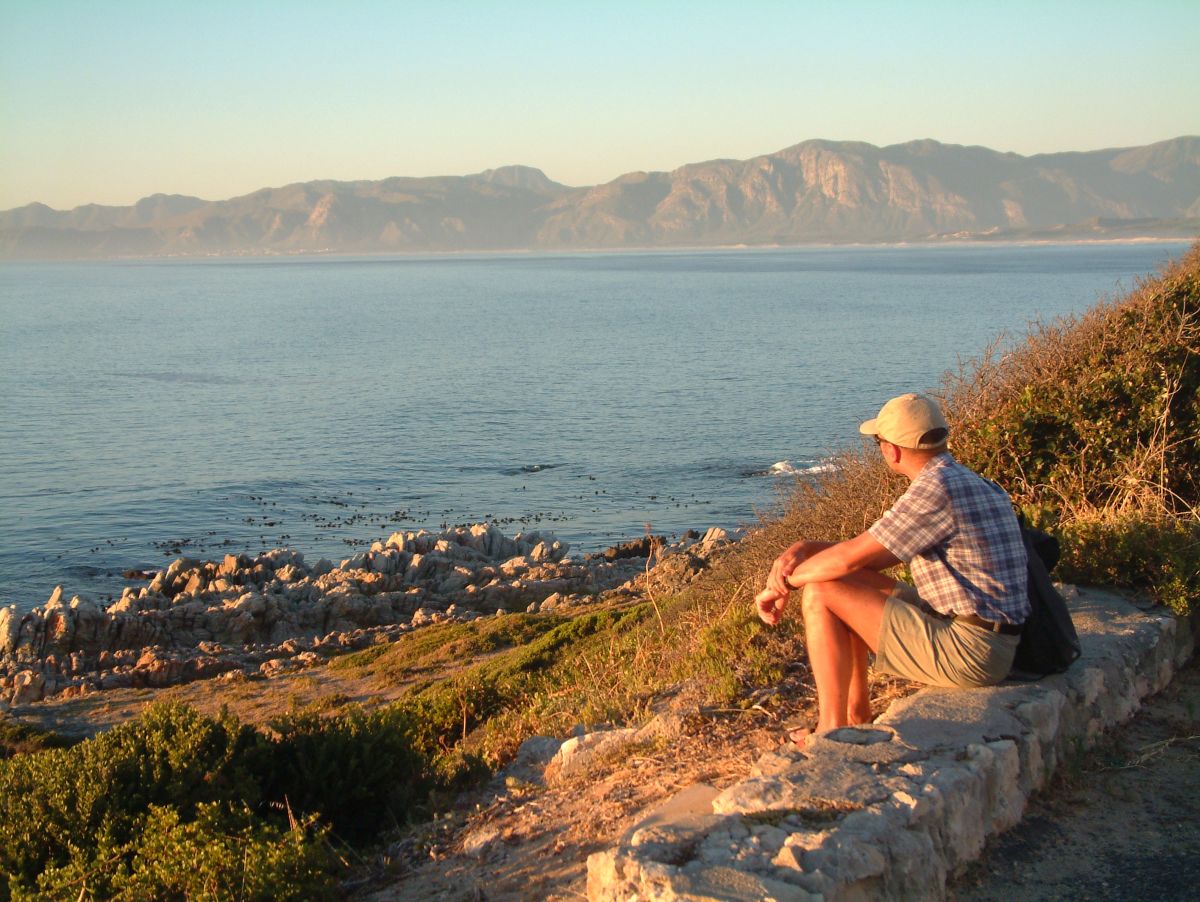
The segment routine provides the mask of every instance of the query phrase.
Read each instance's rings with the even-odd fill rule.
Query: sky
[[[541,2],[226,0],[0,0],[0,210],[38,201],[60,210],[88,203],[127,205],[153,193],[184,194],[215,200],[298,181],[466,174],[513,163],[534,166],[565,185],[597,185],[634,170],[665,170],[711,158],[750,158],[814,138],[890,144],[925,138],[1025,154],[1142,145],[1200,131],[1200,4],[1197,0],[874,2],[706,2],[545,0]]]

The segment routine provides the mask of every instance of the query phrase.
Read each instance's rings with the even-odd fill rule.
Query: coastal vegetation
[[[1140,589],[1183,616],[1195,610],[1200,589],[1200,243],[1155,278],[1143,281],[1124,297],[1095,306],[1077,319],[1034,327],[1025,342],[1004,354],[986,356],[947,380],[948,412],[954,425],[954,449],[959,458],[1005,486],[1028,519],[1060,535],[1066,553],[1057,575],[1067,581]]]
[[[431,626],[329,664],[380,686],[405,686],[401,700],[369,710],[343,703],[298,709],[258,727],[229,716],[208,717],[180,704],[160,703],[132,722],[64,749],[33,733],[5,733],[9,758],[0,762],[0,870],[9,876],[0,898],[318,898],[332,894],[338,874],[361,848],[431,817],[457,793],[511,760],[524,738],[649,720],[669,699],[686,699],[692,710],[777,717],[790,700],[766,692],[803,658],[803,631],[795,617],[774,630],[762,629],[749,604],[775,554],[798,536],[833,540],[852,536],[870,524],[904,487],[866,444],[843,452],[830,470],[800,479],[773,515],[684,586],[669,579],[671,559],[646,574],[639,593],[606,596],[578,613],[513,614]],[[1065,550],[1058,577],[1143,591],[1183,616],[1194,615],[1200,592],[1200,250],[1200,243],[1158,276],[1072,320],[1034,326],[1024,340],[972,361],[947,377],[943,391],[958,457],[1006,487],[1027,519],[1060,535]]]

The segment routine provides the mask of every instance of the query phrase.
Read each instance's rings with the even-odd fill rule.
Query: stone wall
[[[1146,611],[1109,592],[1067,590],[1084,653],[1068,672],[1033,683],[1007,683],[990,689],[962,690],[926,689],[894,703],[874,725],[839,729],[812,737],[804,749],[789,745],[762,756],[747,779],[721,792],[698,785],[642,820],[614,847],[589,858],[588,893],[591,900],[762,900],[923,899],[944,897],[947,879],[980,854],[988,838],[1019,824],[1028,796],[1044,787],[1065,758],[1091,745],[1106,730],[1130,718],[1146,696],[1162,689],[1193,650],[1192,630],[1161,609]]]

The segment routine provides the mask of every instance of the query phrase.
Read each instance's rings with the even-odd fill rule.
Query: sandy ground
[[[950,888],[954,902],[1037,902],[1051,900],[1188,900],[1200,899],[1200,660],[1193,658],[1164,692],[1149,701],[1132,721],[1116,729],[1100,746],[1064,767],[1051,788],[1028,807],[1023,822],[993,842],[980,860]]]
[[[260,724],[287,712],[312,706],[328,711],[347,704],[358,704],[368,708],[379,706],[402,697],[409,686],[407,682],[392,683],[365,676],[357,669],[338,669],[322,666],[263,679],[258,677],[234,681],[206,680],[160,689],[117,689],[66,699],[59,697],[14,709],[11,713],[14,719],[74,738],[85,738],[136,718],[151,704],[162,701],[178,701],[192,706],[208,716],[216,716],[224,709],[237,716],[243,723]]]
[[[586,859],[592,853],[608,847],[649,808],[697,781],[724,787],[744,777],[752,760],[777,741],[778,731],[752,715],[697,715],[688,719],[685,732],[669,746],[636,751],[627,758],[547,789],[515,785],[493,798],[480,793],[465,801],[484,806],[478,811],[461,811],[437,829],[410,838],[400,846],[389,870],[378,871],[354,896],[380,902],[399,900],[488,900],[492,902],[547,900],[554,902],[586,898]],[[478,851],[468,852],[463,845],[490,838]]]

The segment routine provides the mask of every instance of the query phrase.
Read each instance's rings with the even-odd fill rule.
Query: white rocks
[[[0,655],[10,655],[15,651],[21,619],[17,612],[14,604],[0,609]]]
[[[364,552],[342,560],[338,568],[344,571],[368,569],[369,553]]]
[[[13,685],[13,690],[9,703],[14,706],[25,704],[39,700],[43,697],[46,680],[41,672],[30,670],[23,670],[16,675]]]
[[[499,830],[493,827],[487,827],[480,829],[474,830],[465,837],[462,847],[465,854],[471,857],[479,858],[484,856],[499,837]]]
[[[248,592],[231,601],[226,602],[224,606],[226,610],[247,614],[251,616],[262,613],[266,610],[267,602],[265,598],[256,592]]]
[[[562,744],[558,739],[546,736],[533,736],[522,742],[515,756],[511,766],[522,767],[533,767],[546,766],[558,753]]]
[[[637,728],[623,728],[623,729],[595,732],[572,738],[564,742],[551,762],[547,773],[553,773],[556,778],[563,779],[587,770],[592,764],[605,755],[615,753],[634,739],[638,732]]]
[[[428,625],[437,622],[437,617],[439,612],[423,608],[418,608],[413,614],[410,623],[414,627],[418,627]]]
[[[324,558],[308,569],[300,552],[275,548],[256,557],[228,554],[219,562],[202,562],[181,556],[139,589],[128,587],[107,611],[80,597],[65,603],[62,587],[57,587],[43,607],[19,615],[14,607],[0,608],[0,695],[11,696],[18,673],[31,669],[46,673],[45,694],[190,679],[210,674],[211,666],[200,662],[199,643],[213,641],[225,648],[218,657],[237,669],[258,670],[269,660],[292,656],[281,646],[292,638],[321,639],[330,648],[362,647],[378,638],[449,619],[464,621],[503,611],[549,611],[586,602],[632,578],[645,579],[645,558],[576,561],[567,557],[568,544],[535,531],[509,538],[491,523],[441,531],[396,533],[335,565]],[[691,574],[691,554],[672,554],[659,539],[653,547]],[[170,650],[171,657],[139,661],[147,649]],[[23,682],[20,697],[28,700],[37,693]],[[678,551],[697,543],[691,538],[673,547]],[[251,655],[249,646],[265,647]]]
[[[715,548],[730,543],[731,539],[727,531],[718,527],[711,527],[706,532],[700,541],[701,548],[706,551],[710,551]]]

